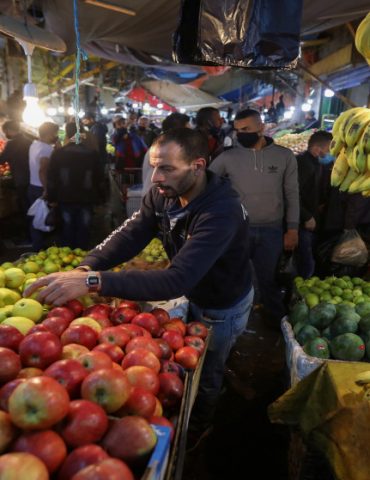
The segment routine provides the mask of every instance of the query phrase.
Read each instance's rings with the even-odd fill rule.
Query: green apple
[[[45,262],[43,269],[46,274],[55,273],[53,272],[58,272],[59,270],[58,266],[55,263],[51,262]]]
[[[13,311],[12,312],[13,316],[17,317],[19,316],[28,318],[34,322],[38,322],[42,318],[43,314],[43,306],[37,301],[33,299],[29,298],[23,298],[15,303],[13,307]]]
[[[0,288],[3,287],[5,287],[5,274],[3,270],[1,270],[0,273]]]
[[[78,297],[78,299],[84,306],[86,308],[94,304],[94,302],[90,295],[83,295],[85,296]]]
[[[73,320],[70,324],[70,326],[77,325],[86,325],[90,327],[97,332],[98,335],[101,332],[102,328],[98,322],[92,318],[88,317],[80,317],[78,318]]]
[[[36,274],[36,278],[40,278],[46,276],[46,273],[43,271],[41,271]]]
[[[54,246],[49,247],[46,251],[47,253],[48,254],[57,254],[59,251],[58,247]]]
[[[14,267],[13,263],[9,262],[5,262],[1,264],[2,269],[4,270]]]
[[[8,325],[12,326],[16,328],[25,336],[28,332],[35,324],[33,321],[25,317],[17,316],[13,316],[5,319],[2,323],[2,325]]]
[[[30,278],[26,279],[22,287],[22,294],[28,287],[28,286],[35,282],[37,279],[35,276],[34,278]]]
[[[14,305],[17,301],[21,299],[21,297],[20,293],[14,290],[12,290],[8,288],[0,288],[0,305],[2,302],[3,306],[10,305]]]
[[[7,306],[0,308],[0,322],[2,322],[7,318],[12,316],[13,305],[7,305]]]
[[[25,274],[22,269],[15,267],[7,269],[4,273],[5,275],[5,284],[7,288],[16,288],[20,287],[23,283],[25,279]]]
[[[36,273],[40,270],[39,266],[36,262],[32,261],[27,261],[23,266],[23,270],[26,274],[31,273]]]

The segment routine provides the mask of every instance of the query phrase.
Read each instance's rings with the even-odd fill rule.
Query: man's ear
[[[200,157],[200,158],[197,159],[193,161],[193,167],[192,167],[195,172],[204,170],[206,169],[206,165],[207,163],[205,159]]]

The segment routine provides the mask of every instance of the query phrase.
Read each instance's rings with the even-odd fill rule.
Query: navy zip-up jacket
[[[141,209],[108,236],[103,242],[90,252],[81,264],[102,272],[102,295],[139,300],[167,300],[185,295],[192,301],[203,308],[223,309],[232,306],[244,297],[251,288],[251,276],[249,264],[248,239],[248,217],[237,194],[231,187],[228,179],[222,179],[211,172],[207,172],[208,183],[206,189],[183,209],[178,200],[165,198],[153,187],[143,199]],[[171,263],[167,269],[152,271],[143,271],[135,270],[116,272],[104,271],[130,259],[139,253],[155,236],[161,239]]]

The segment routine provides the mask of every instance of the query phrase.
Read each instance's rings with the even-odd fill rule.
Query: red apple
[[[158,394],[158,398],[164,407],[172,407],[178,404],[181,400],[184,390],[184,386],[182,381],[176,374],[172,373],[160,373],[159,375],[160,389]]]
[[[0,409],[4,411],[8,412],[8,408],[9,398],[12,393],[17,386],[21,383],[25,381],[27,379],[21,378],[17,378],[8,382],[0,388]]]
[[[157,308],[152,309],[150,313],[156,317],[158,321],[161,326],[171,320],[169,315],[167,311],[165,309],[157,307]]]
[[[0,410],[0,455],[4,453],[8,448],[11,443],[15,438],[17,434],[17,431],[11,421],[10,415],[6,412]]]
[[[176,330],[167,330],[162,334],[162,338],[170,345],[171,349],[175,351],[184,346],[184,338],[180,332]]]
[[[118,370],[110,368],[111,369],[103,369],[90,373],[83,382],[81,388],[81,394],[82,398],[98,403],[107,413],[113,413],[123,406],[130,394],[131,388],[130,383],[124,373]]]
[[[157,343],[161,350],[161,355],[160,359],[168,359],[171,357],[172,351],[170,346],[167,341],[166,341],[162,338],[156,338],[155,341]]]
[[[112,327],[113,324],[112,323],[107,316],[98,312],[93,312],[89,314],[89,318],[91,318],[95,320],[101,327],[103,329],[110,327]]]
[[[184,338],[184,342],[185,346],[190,346],[194,348],[198,351],[200,355],[202,354],[205,348],[205,344],[204,340],[200,337],[196,336],[185,336]]]
[[[102,444],[108,453],[114,457],[121,459],[132,465],[144,460],[146,461],[156,445],[157,439],[155,432],[146,419],[138,416],[127,416],[113,421],[106,435],[103,440]]]
[[[44,374],[43,370],[39,369],[41,368],[31,367],[25,367],[27,368],[22,368],[19,372],[17,376],[17,378],[24,378],[24,379],[41,376]]]
[[[128,300],[121,300],[118,306],[118,308],[130,308],[137,311],[139,314],[141,311],[141,309],[138,303],[134,301]]]
[[[62,359],[76,359],[83,354],[90,352],[88,348],[82,345],[74,343],[64,345],[62,351]]]
[[[47,317],[61,316],[69,320],[69,324],[75,317],[75,316],[74,312],[70,309],[66,307],[54,307],[48,312]]]
[[[160,373],[173,373],[180,377],[182,379],[184,379],[185,375],[185,369],[181,365],[176,362],[172,360],[166,360],[161,362],[161,368]]]
[[[49,377],[43,376],[30,378],[18,385],[9,398],[9,413],[14,424],[19,427],[26,430],[31,430],[48,429],[62,419],[67,414],[69,407],[69,397],[65,388],[60,385],[57,381]]]
[[[179,318],[172,318],[171,321],[163,325],[163,328],[166,330],[178,330],[184,337],[186,334],[186,326],[184,322]]]
[[[124,357],[124,353],[122,349],[116,345],[114,345],[110,343],[101,343],[94,347],[93,351],[101,352],[104,353],[110,357],[112,361],[116,363],[120,363]]]
[[[170,428],[170,441],[172,442],[174,435],[174,426],[166,417],[160,416],[153,416],[149,418],[149,423],[152,424],[156,425],[163,426]]]
[[[159,380],[158,376],[155,371],[147,367],[143,366],[132,366],[123,371],[131,386],[143,388],[143,389],[147,390],[155,395],[159,392]]]
[[[62,438],[57,433],[52,430],[42,430],[44,431],[30,432],[25,432],[20,435],[13,446],[12,451],[29,453],[39,458],[46,466],[50,474],[57,470],[67,456],[67,448]]]
[[[90,317],[92,313],[97,313],[106,317],[109,318],[110,314],[111,314],[112,308],[110,305],[102,303],[98,303],[100,304],[95,304],[88,307],[84,310],[83,315],[83,316],[87,316]]]
[[[65,460],[60,469],[58,476],[58,480],[71,480],[74,475],[78,472],[86,467],[86,466],[101,462],[109,457],[107,453],[99,446],[94,444],[90,444],[77,448],[70,453]]]
[[[73,448],[97,442],[103,437],[108,427],[108,418],[104,410],[97,404],[88,400],[75,400],[70,403],[68,414],[61,423],[60,434],[68,445]]]
[[[41,324],[36,324],[27,332],[27,336],[33,334],[33,333],[46,332],[50,332],[50,331],[45,325]]]
[[[157,336],[159,332],[160,328],[160,326],[159,322],[155,316],[153,314],[143,312],[145,313],[140,313],[135,316],[132,320],[131,323],[135,325],[138,325],[142,327],[151,333],[152,336]]]
[[[91,465],[79,471],[73,478],[73,480],[134,480],[133,474],[128,466],[122,461],[118,459],[114,458],[110,458],[100,462],[96,464]]]
[[[144,328],[142,327],[140,327],[142,331],[142,336],[148,338],[152,338],[152,336],[150,332]],[[158,334],[157,336],[159,336]]]
[[[120,328],[125,332],[130,335],[130,338],[135,338],[139,336],[143,336],[143,329],[140,327],[136,325],[128,324],[122,324],[118,326]]]
[[[84,309],[84,305],[78,300],[77,299],[73,299],[73,300],[68,301],[64,306],[70,310],[72,310],[74,314],[75,319],[76,318],[80,316]]]
[[[175,356],[175,360],[186,369],[195,369],[197,365],[199,358],[200,354],[199,351],[194,348],[190,346],[185,346],[176,351]]]
[[[132,366],[139,365],[145,366],[152,369],[157,373],[159,373],[161,366],[159,359],[151,351],[141,348],[137,348],[127,353],[123,360],[121,364],[123,369],[125,369]]]
[[[86,325],[80,324],[71,326],[66,329],[61,336],[61,341],[63,345],[74,343],[80,344],[87,347],[90,351],[97,343],[98,333],[92,328]]]
[[[150,338],[140,337],[136,337],[129,341],[125,349],[126,354],[133,350],[135,350],[139,348],[146,349],[152,352],[153,353],[159,358],[161,357],[162,353],[161,349],[154,339]]]
[[[62,334],[68,327],[70,323],[69,319],[65,317],[61,316],[56,316],[54,317],[48,317],[44,319],[41,325],[43,325],[51,332],[60,337]]]
[[[188,323],[186,327],[187,335],[200,337],[204,339],[206,338],[208,334],[208,330],[206,326],[200,322],[192,322]]]
[[[152,416],[156,408],[157,403],[156,398],[152,393],[146,390],[139,387],[133,387],[131,391],[130,395],[127,401],[122,408],[118,410],[114,415],[120,417],[128,415],[136,415],[141,416],[148,419]]]
[[[49,480],[49,473],[44,463],[37,457],[31,454],[23,452],[12,452],[0,456],[0,478],[6,480]]]
[[[110,316],[110,318],[111,322],[115,325],[130,323],[134,317],[138,314],[138,311],[127,307],[122,307],[114,309]]]
[[[25,336],[16,328],[12,326],[8,325],[0,325],[0,347],[8,348],[17,352],[20,343]]]
[[[81,365],[80,361],[73,359],[64,359],[55,362],[52,364],[45,370],[44,375],[53,378],[65,388],[69,394],[71,398],[75,397],[79,394],[80,386],[82,382],[88,373],[86,369]]]
[[[91,372],[97,370],[105,368],[112,368],[112,360],[108,355],[103,352],[95,351],[91,351],[79,356],[77,360],[80,364],[87,372]]]
[[[16,378],[18,374],[21,369],[21,363],[20,356],[12,350],[4,347],[0,347],[0,383],[4,384],[5,383]]]
[[[116,326],[112,326],[114,327],[109,327],[102,330],[99,335],[98,339],[99,343],[110,343],[118,346],[122,349],[128,343],[131,337],[127,332],[125,332],[120,328]]]
[[[62,345],[60,339],[48,330],[47,332],[40,332],[27,335],[22,341],[19,346],[19,353],[22,364],[26,367],[34,367],[44,369],[54,362],[60,359],[62,354]]]
[[[156,399],[156,405],[155,409],[153,413],[153,416],[157,416],[158,417],[163,415],[163,408],[161,403],[157,397],[155,397]]]

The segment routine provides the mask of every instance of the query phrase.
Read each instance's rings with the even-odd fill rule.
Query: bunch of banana
[[[370,12],[362,21],[359,25],[356,32],[355,39],[355,43],[356,47],[359,52],[367,61],[370,66]]]
[[[334,123],[332,132],[333,138],[330,148],[330,153],[336,157],[331,176],[331,185],[337,187],[342,191],[347,191],[350,193],[362,192],[363,196],[370,196],[370,109],[362,107],[356,107],[343,112]]]

